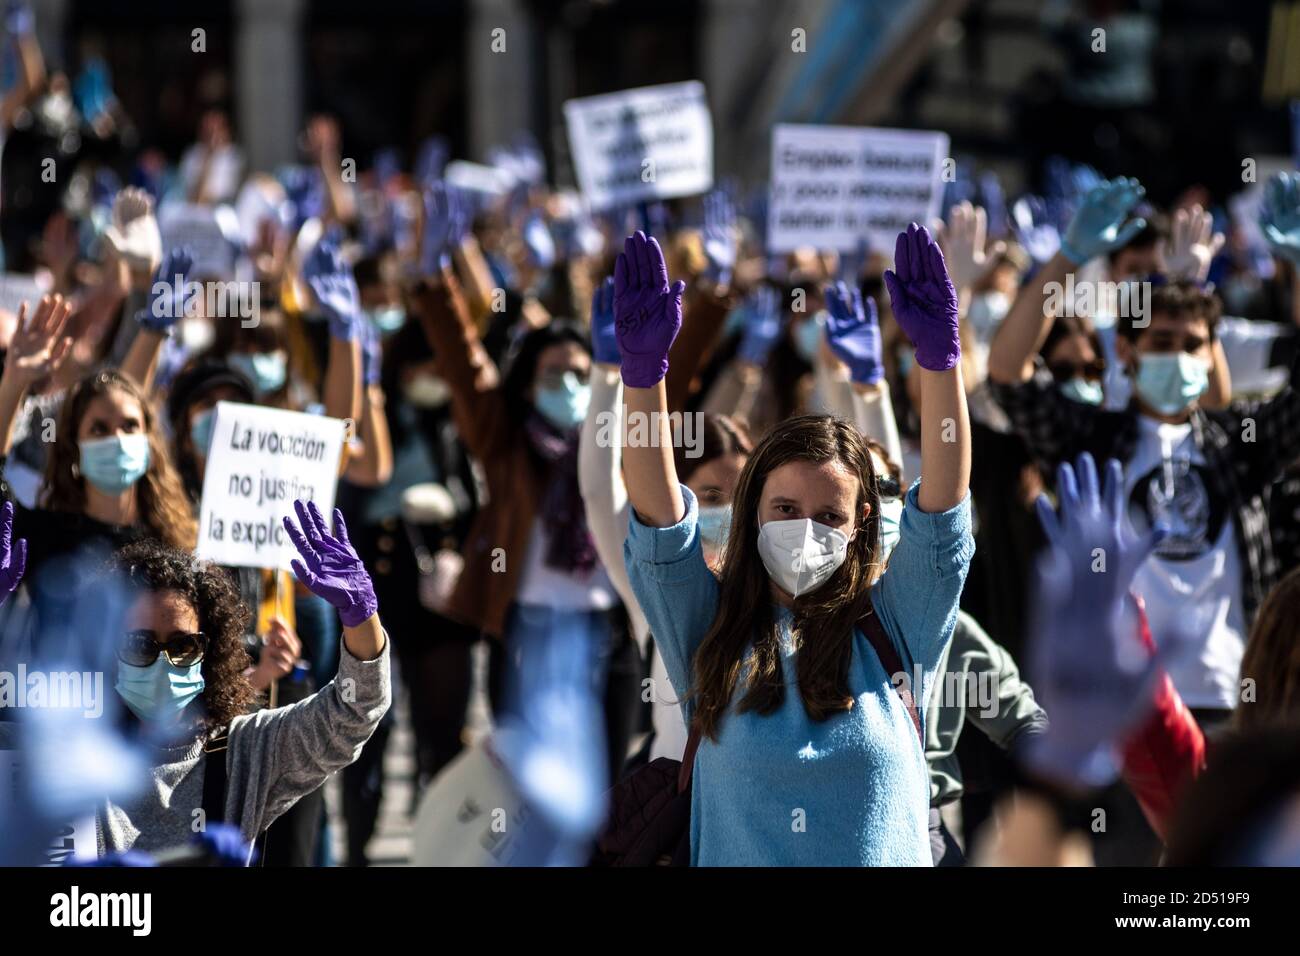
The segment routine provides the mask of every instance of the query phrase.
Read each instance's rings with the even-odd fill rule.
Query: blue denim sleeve
[[[633,509],[624,548],[624,556],[632,588],[649,624],[652,636],[664,662],[669,678],[689,720],[686,701],[690,686],[693,655],[713,622],[718,606],[718,582],[705,562],[697,529],[698,507],[695,496],[683,484],[681,492],[687,508],[684,518],[673,526],[658,528],[643,524]]]
[[[971,499],[969,493],[963,501],[945,512],[923,513],[918,504],[919,480],[908,491],[900,524],[900,538],[890,556],[886,572],[873,587],[873,605],[909,669],[920,667],[924,682],[917,706],[923,711],[935,670],[953,633],[961,593],[975,547],[971,527]]]

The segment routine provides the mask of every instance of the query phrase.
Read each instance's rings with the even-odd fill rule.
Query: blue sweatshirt
[[[773,714],[736,713],[739,689],[722,722],[718,741],[701,740],[692,778],[691,865],[907,865],[928,866],[932,862],[928,835],[929,775],[917,733],[876,652],[862,633],[855,630],[848,680],[855,707],[819,723],[808,718],[798,691],[788,609],[775,607],[787,692],[782,706]],[[945,513],[928,514],[919,510],[915,483],[908,493],[901,521],[901,537],[890,558],[888,570],[872,588],[872,603],[906,668],[920,712],[954,627],[958,600],[974,549],[970,526],[970,498]],[[648,527],[632,514],[624,554],[631,582],[690,725],[693,656],[717,613],[719,588],[701,553],[695,496],[682,486],[687,512],[681,523],[665,528]],[[922,675],[919,694],[914,675]]]

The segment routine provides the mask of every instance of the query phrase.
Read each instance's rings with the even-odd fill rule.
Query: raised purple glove
[[[308,257],[303,270],[304,277],[328,319],[331,338],[354,342],[362,333],[364,318],[361,313],[359,291],[351,270],[342,259],[337,245],[331,237],[319,241]]]
[[[612,277],[606,277],[596,288],[593,294],[591,312],[591,335],[594,360],[599,363],[613,365],[620,365],[620,354],[615,325],[614,300],[614,281]]]
[[[451,264],[451,254],[464,236],[469,224],[470,212],[468,201],[459,190],[440,181],[434,181],[424,191],[424,225],[421,252],[421,270],[424,275],[434,275]]]
[[[668,354],[682,324],[682,299],[686,285],[680,279],[669,286],[667,267],[661,248],[655,239],[638,230],[626,239],[624,252],[619,254],[615,266],[613,303],[623,382],[627,387],[650,388],[663,379],[668,369]]]
[[[188,283],[188,276],[193,266],[193,255],[188,247],[169,249],[159,267],[149,291],[145,308],[137,314],[137,322],[143,327],[157,333],[166,334],[183,317],[191,300],[197,296],[200,286]]]
[[[957,365],[961,354],[958,318],[958,297],[947,271],[942,253],[926,228],[913,223],[896,238],[895,271],[886,270],[883,275],[896,320],[914,346],[917,365],[932,371],[947,371]]]
[[[783,328],[781,295],[772,286],[762,285],[753,291],[745,304],[744,327],[737,354],[742,361],[754,365],[763,365],[779,337]]]
[[[1124,486],[1120,463],[1109,461],[1104,490],[1099,493],[1097,472],[1092,457],[1085,452],[1074,467],[1063,463],[1058,470],[1059,517],[1044,496],[1038,497],[1037,512],[1050,545],[1038,567],[1030,671],[1032,685],[1051,721],[1048,731],[1032,741],[1023,757],[1033,770],[1054,779],[1094,788],[1111,782],[1117,774],[1114,747],[1153,707],[1153,685],[1170,648],[1166,646],[1153,658],[1140,641],[1138,608],[1128,592],[1138,569],[1167,532],[1159,527],[1137,541],[1123,530]]]
[[[288,515],[283,519],[285,528],[302,558],[291,561],[291,566],[299,580],[312,592],[336,608],[344,627],[357,627],[377,612],[377,602],[370,576],[350,543],[342,513],[334,509],[334,521],[338,536],[330,536],[320,511],[313,502],[295,501],[294,505],[302,531],[298,529]]]
[[[14,511],[13,502],[6,502],[0,512],[0,604],[3,604],[18,586],[24,574],[27,551],[27,539],[19,539],[15,543],[12,538]]]
[[[839,282],[826,288],[825,295],[829,316],[826,329],[827,340],[833,353],[848,366],[853,383],[873,385],[884,377],[882,340],[876,305],[870,297],[864,302],[858,287]]]

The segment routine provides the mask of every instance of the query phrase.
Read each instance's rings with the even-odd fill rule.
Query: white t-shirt
[[[1234,531],[1235,516],[1230,502],[1216,495],[1205,475],[1205,460],[1195,445],[1190,424],[1169,425],[1141,416],[1139,443],[1125,470],[1128,523],[1131,531],[1144,536],[1158,519],[1170,527],[1171,533],[1138,571],[1133,588],[1144,599],[1152,635],[1158,647],[1183,635],[1188,641],[1169,661],[1169,673],[1184,702],[1190,707],[1233,708],[1237,704],[1239,672],[1247,632],[1241,596],[1241,562]]]
[[[547,566],[545,562],[548,538],[540,517],[535,519],[529,542],[521,577],[521,584],[514,600],[521,604],[569,610],[609,610],[619,601],[603,565],[598,564],[591,572],[565,571]]]

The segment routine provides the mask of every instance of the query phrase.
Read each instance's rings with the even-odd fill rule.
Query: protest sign
[[[34,275],[18,273],[4,273],[0,278],[0,310],[17,313],[22,302],[27,301],[29,316],[33,313],[41,297],[49,291],[41,284]]]
[[[297,499],[314,501],[327,518],[332,512],[344,436],[343,420],[259,406],[222,402],[216,406],[212,438],[206,465],[200,511],[198,557],[231,566],[288,569],[297,552],[283,527],[283,517],[294,514],[293,503]]]
[[[240,233],[239,216],[229,207],[214,207],[185,203],[166,203],[157,212],[164,251],[184,246],[190,249],[195,260],[190,277],[197,278],[212,277],[227,278],[234,272],[237,241]]]
[[[445,168],[444,179],[447,185],[469,192],[493,196],[503,195],[514,186],[517,180],[509,171],[496,167],[458,160],[448,163]]]
[[[690,82],[627,90],[617,93],[567,101],[564,106],[573,162],[581,190],[593,209],[604,209],[643,201],[701,194],[711,189],[713,174],[713,142],[712,123],[702,82]]]
[[[897,234],[912,222],[926,224],[941,213],[943,160],[948,156],[949,140],[946,133],[887,129],[784,124],[774,127],[772,142],[772,188],[768,227],[771,252],[788,252],[803,246],[853,252],[864,238],[873,250],[892,251]]]

